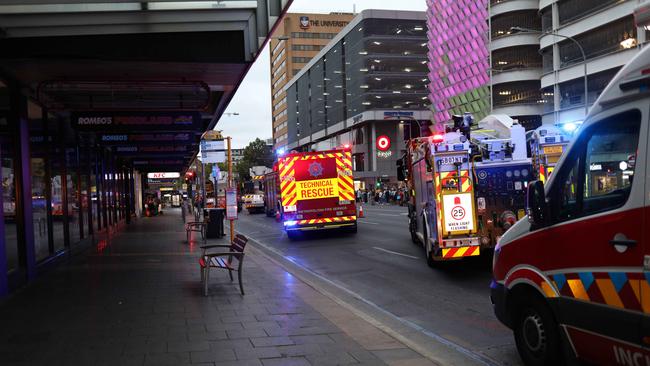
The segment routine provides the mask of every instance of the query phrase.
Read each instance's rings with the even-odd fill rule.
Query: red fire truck
[[[302,231],[337,229],[347,229],[353,232],[357,230],[355,197],[351,164],[351,153],[348,149],[317,152],[290,153],[279,159],[277,168],[279,177],[280,191],[280,215],[285,229],[290,239],[295,239],[298,233]]]

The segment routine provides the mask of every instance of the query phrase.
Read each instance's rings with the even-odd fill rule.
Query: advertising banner
[[[227,188],[226,191],[226,219],[231,220],[237,220],[237,188]]]
[[[145,132],[156,131],[192,131],[201,128],[201,117],[199,113],[193,112],[133,112],[72,112],[71,117],[72,125],[76,130],[94,132],[100,131],[113,132],[124,132],[141,131]]]

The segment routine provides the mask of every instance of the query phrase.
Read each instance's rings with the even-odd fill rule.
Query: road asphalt
[[[441,268],[432,269],[427,266],[422,247],[411,242],[407,226],[408,222],[406,208],[392,205],[364,206],[365,217],[359,219],[358,234],[342,234],[331,232],[311,233],[295,241],[290,241],[282,229],[281,224],[263,214],[248,214],[244,209],[236,223],[236,230],[250,237],[267,249],[290,263],[307,271],[329,285],[335,286],[353,298],[382,313],[383,319],[391,319],[417,332],[421,336],[468,354],[485,364],[520,365],[512,333],[495,318],[489,298],[489,285],[491,277],[491,252],[482,257],[450,263]]]

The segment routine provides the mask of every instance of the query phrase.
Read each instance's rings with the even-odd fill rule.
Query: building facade
[[[287,100],[284,88],[287,82],[295,75],[338,34],[341,29],[347,25],[354,16],[350,14],[341,13],[321,14],[309,14],[287,13],[276,30],[270,43],[271,57],[271,82],[272,92],[273,138],[276,147],[287,146]]]
[[[471,112],[479,119],[487,114],[506,114],[517,120],[529,130],[543,123],[560,125],[585,119],[585,65],[579,47],[567,37],[571,37],[581,45],[585,52],[588,84],[587,91],[587,106],[593,104],[602,91],[619,69],[638,52],[648,39],[647,32],[634,24],[633,13],[640,0],[431,0],[428,7],[430,62],[430,92],[435,122],[449,122],[450,115]]]
[[[366,10],[359,15],[294,77],[286,85],[288,113],[288,149],[319,151],[350,145],[353,153],[353,166],[357,188],[382,183],[396,183],[395,163],[405,150],[405,140],[428,133],[431,117],[426,86],[428,82],[426,20],[424,12]]]

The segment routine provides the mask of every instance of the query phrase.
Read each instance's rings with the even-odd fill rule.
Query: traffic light
[[[190,182],[194,181],[195,176],[195,172],[193,171],[187,171],[185,175],[185,180],[186,182]]]
[[[380,188],[381,186],[381,182],[382,181],[378,180],[376,182],[376,188]]]

